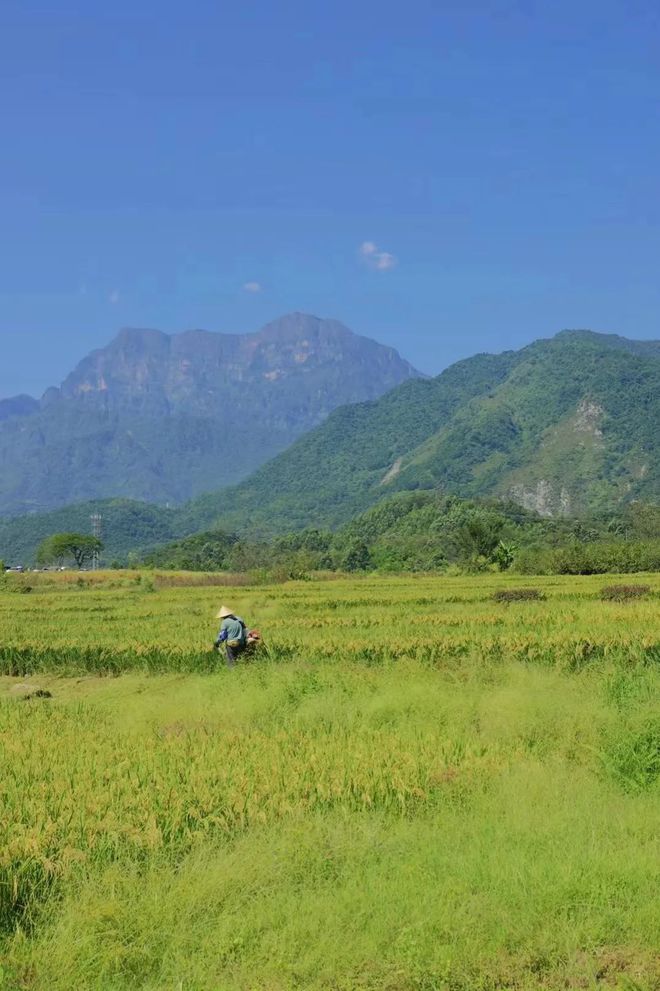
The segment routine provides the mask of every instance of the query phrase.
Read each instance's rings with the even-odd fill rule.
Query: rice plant
[[[29,595],[0,594],[0,923],[0,987],[5,991],[130,991],[134,989],[402,991],[630,987],[651,991],[660,980],[659,815],[660,638],[657,577],[647,598],[601,602],[602,579],[533,579],[545,597],[493,603],[493,592],[507,588],[508,577],[358,579],[222,589],[222,598],[263,631],[269,649],[259,661],[229,671],[212,649],[219,590],[211,585],[139,586],[131,576],[96,576],[84,587],[65,581],[37,582]]]

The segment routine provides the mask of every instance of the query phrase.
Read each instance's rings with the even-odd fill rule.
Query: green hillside
[[[495,568],[533,574],[560,573],[586,574],[612,572],[660,571],[660,507],[636,501],[612,511],[579,519],[572,517],[544,518],[511,502],[499,500],[467,500],[429,490],[418,490],[391,494],[334,531],[310,527],[258,541],[247,535],[239,538],[219,530],[198,533],[161,546],[146,554],[143,562],[157,568],[176,570],[255,572],[272,577],[303,578],[315,571],[444,571],[456,567],[469,572]]]
[[[436,488],[465,496],[507,498],[544,515],[583,515],[637,499],[660,500],[660,342],[638,342],[577,330],[496,356],[479,355],[450,367],[434,380],[408,382],[373,402],[338,409],[328,420],[238,486],[193,502],[183,511],[189,521],[198,519],[252,532],[279,532],[308,525],[337,526],[393,491]]]
[[[574,330],[535,343],[519,351],[476,356],[451,366],[433,380],[409,379],[377,400],[343,407],[239,485],[203,496],[173,511],[125,500],[82,504],[47,513],[0,522],[0,558],[28,561],[41,537],[58,530],[89,529],[89,514],[96,509],[103,514],[107,560],[209,529],[241,534],[252,540],[309,527],[336,528],[398,491],[432,490],[472,498],[512,501],[545,517],[584,516],[613,510],[635,500],[660,503],[660,342],[644,342]]]
[[[0,558],[8,564],[27,564],[33,562],[35,549],[44,538],[54,533],[72,531],[89,533],[91,526],[90,516],[98,512],[102,517],[102,536],[105,547],[104,557],[109,561],[116,557],[123,558],[136,548],[169,542],[181,535],[176,511],[129,500],[115,499],[81,503],[45,513],[27,515],[8,520],[0,519]]]
[[[238,486],[198,498],[181,511],[187,526],[192,528],[195,523],[221,521],[225,528],[267,533],[298,529],[310,524],[338,526],[398,487],[398,463],[444,426],[475,398],[488,393],[506,380],[519,359],[517,352],[507,352],[499,355],[480,355],[455,364],[432,380],[411,380],[392,390],[379,400],[343,407],[334,412],[321,427],[309,433]]]

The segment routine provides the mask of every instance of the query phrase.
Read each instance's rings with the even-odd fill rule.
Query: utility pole
[[[90,517],[93,536],[99,540],[101,540],[102,530],[102,517],[100,513],[93,513]],[[92,560],[92,569],[97,571],[99,564],[99,551],[95,549]]]

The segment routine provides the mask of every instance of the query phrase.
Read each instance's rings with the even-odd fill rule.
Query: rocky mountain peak
[[[0,400],[0,422],[18,416],[26,416],[36,411],[39,407],[37,400],[30,396],[23,394],[13,397]]]
[[[106,407],[129,402],[164,413],[172,404],[184,402],[196,410],[207,411],[225,400],[228,389],[249,381],[252,388],[280,389],[282,383],[318,376],[328,381],[319,383],[319,397],[325,397],[330,379],[333,393],[338,386],[337,373],[341,369],[342,378],[351,375],[349,365],[355,369],[353,388],[348,387],[347,394],[364,393],[363,398],[374,398],[388,387],[419,374],[392,349],[355,334],[339,322],[295,312],[274,321],[255,333],[234,334],[192,330],[170,335],[154,329],[124,328],[109,345],[88,355],[67,378],[60,389],[63,399],[80,399]],[[320,419],[337,404],[334,398],[323,399],[319,412]],[[374,387],[369,384],[370,368],[375,372]]]
[[[0,405],[0,513],[54,507],[77,499],[117,496],[177,502],[203,491],[235,482],[327,417],[337,406],[376,398],[394,386],[419,374],[392,349],[354,333],[339,322],[292,312],[249,334],[221,333],[195,329],[171,335],[152,328],[123,328],[108,345],[84,357],[60,386],[46,391],[40,403]]]

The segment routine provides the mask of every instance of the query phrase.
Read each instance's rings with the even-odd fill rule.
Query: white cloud
[[[376,256],[375,266],[378,270],[383,271],[388,270],[396,266],[397,262],[397,258],[393,254],[386,252],[378,252]]]
[[[110,303],[114,305],[118,303],[120,299],[120,293],[118,289],[114,289],[109,295],[108,299]]]
[[[371,268],[378,271],[386,271],[395,267],[398,261],[397,257],[389,252],[380,250],[376,244],[372,241],[364,241],[360,247],[360,254],[366,264]]]
[[[243,289],[246,291],[254,294],[262,292],[262,287],[260,283],[255,281],[249,281],[243,284]]]

